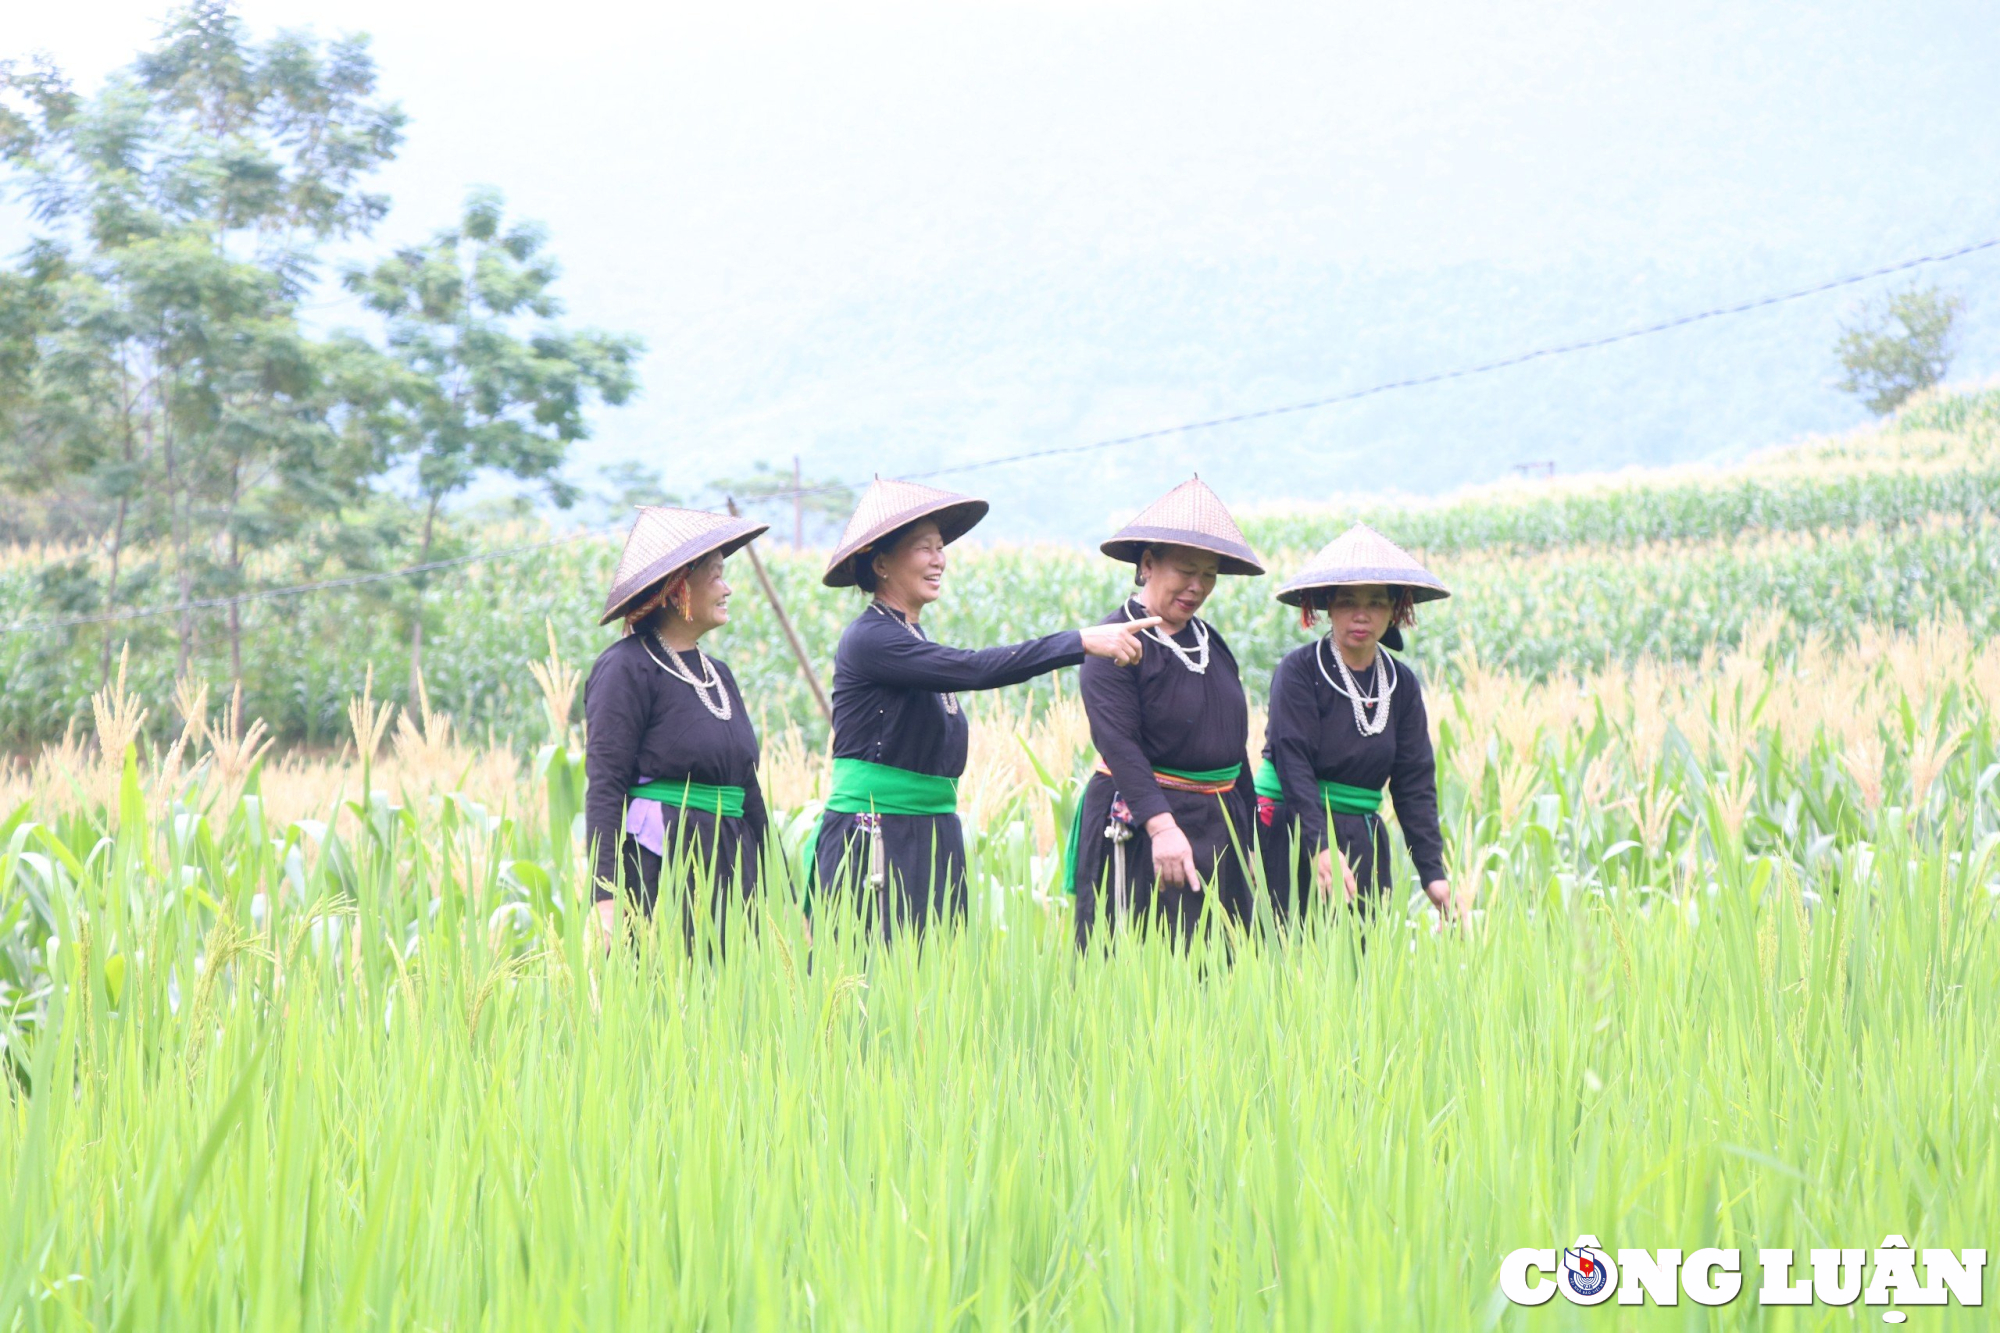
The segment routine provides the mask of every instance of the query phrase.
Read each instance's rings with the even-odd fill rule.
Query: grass
[[[1344,933],[1189,960],[1153,948],[1079,962],[1057,924],[1027,912],[913,953],[822,938],[807,972],[797,928],[774,919],[719,968],[650,946],[600,964],[572,932],[537,934],[522,953],[496,947],[484,914],[454,900],[415,932],[409,961],[355,959],[304,906],[236,945],[229,996],[183,990],[179,1015],[166,1005],[167,977],[193,978],[199,944],[171,920],[134,921],[151,952],[127,970],[116,1012],[100,993],[62,1005],[33,1073],[74,1096],[18,1100],[2,1145],[17,1193],[0,1229],[22,1327],[830,1328],[1583,1326],[1572,1311],[1505,1314],[1492,1297],[1499,1255],[1591,1231],[1615,1245],[1872,1245],[1892,1229],[1925,1244],[1971,1245],[1992,1233],[1999,1190],[1990,1051],[2000,937],[1971,846],[1920,852],[1905,873],[1844,886],[1843,910],[1808,916],[1786,877],[1727,876],[1692,901],[1652,907],[1500,894],[1474,941],[1389,929],[1359,956]],[[1768,1327],[1747,1299],[1713,1314],[1660,1311],[1648,1326]]]
[[[1772,624],[1753,643],[1684,671],[1653,662],[1536,682],[1466,658],[1435,710],[1453,875],[1479,892],[1471,927],[1437,934],[1420,904],[1398,902],[1362,948],[1347,926],[1287,938],[1268,924],[1180,957],[1154,943],[1080,959],[1053,883],[1054,837],[1083,741],[1074,705],[981,717],[970,789],[976,910],[967,929],[917,949],[871,947],[822,911],[813,940],[782,890],[732,930],[727,957],[686,956],[674,932],[604,955],[582,925],[569,735],[527,764],[468,745],[436,714],[403,728],[373,705],[354,709],[361,728],[403,736],[379,757],[241,760],[247,738],[185,695],[192,735],[179,753],[106,765],[69,753],[17,780],[0,834],[0,882],[11,917],[0,956],[16,1085],[0,1140],[13,1205],[0,1214],[0,1309],[15,1327],[522,1327],[1540,1327],[1605,1325],[1566,1307],[1513,1311],[1495,1297],[1501,1255],[1594,1233],[1610,1246],[1872,1246],[1893,1231],[1921,1246],[1980,1246],[2000,1219],[1999,1083],[1988,1046],[2000,1014],[1998,646],[1948,624],[1913,636],[1864,631],[1851,648]],[[1838,1311],[1760,1312],[1749,1296],[1719,1310],[1621,1311],[1617,1327],[1845,1327]],[[770,761],[783,842],[812,824],[819,759],[802,744]],[[98,713],[110,741],[133,734],[140,706],[113,691]]]

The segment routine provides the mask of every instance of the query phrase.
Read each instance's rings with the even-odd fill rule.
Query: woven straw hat
[[[1161,497],[1100,546],[1103,553],[1116,559],[1138,564],[1147,546],[1157,544],[1188,546],[1219,555],[1221,574],[1260,575],[1266,572],[1260,558],[1250,546],[1217,494],[1196,476]]]
[[[863,496],[828,563],[821,582],[828,587],[854,586],[853,558],[889,533],[926,516],[935,520],[947,545],[963,536],[985,516],[989,508],[987,501],[914,483],[877,476]]]
[[[1441,599],[1451,595],[1441,581],[1401,548],[1365,524],[1356,524],[1312,556],[1304,570],[1290,578],[1275,594],[1280,601],[1299,607],[1310,593],[1332,587],[1377,584],[1406,587],[1417,602]]]
[[[600,623],[606,625],[623,614],[638,597],[670,575],[712,552],[732,553],[769,529],[769,525],[738,517],[671,507],[641,507],[624,547]]]

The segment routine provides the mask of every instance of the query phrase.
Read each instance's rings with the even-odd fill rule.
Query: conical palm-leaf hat
[[[1406,587],[1417,602],[1441,599],[1451,595],[1443,583],[1408,553],[1366,524],[1356,524],[1316,553],[1303,569],[1285,582],[1275,595],[1280,601],[1299,607],[1312,592],[1342,586],[1378,584]]]
[[[936,522],[947,545],[963,536],[987,514],[990,505],[984,500],[897,479],[877,477],[865,492],[828,563],[821,582],[828,587],[854,586],[853,558],[878,542],[883,536],[927,516]]]
[[[638,597],[680,569],[713,552],[732,553],[769,529],[769,525],[740,517],[672,507],[640,507],[618,563],[600,624],[607,624],[624,613]]]
[[[1260,557],[1250,546],[1220,498],[1196,476],[1154,502],[1099,547],[1105,555],[1137,564],[1148,545],[1180,545],[1207,551],[1220,556],[1219,573],[1261,576],[1265,571]]]

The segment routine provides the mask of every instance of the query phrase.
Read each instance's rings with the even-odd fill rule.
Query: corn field
[[[1205,616],[1229,639],[1257,696],[1273,663],[1302,639],[1293,618],[1271,598],[1278,581],[1354,518],[1365,518],[1426,560],[1459,595],[1425,610],[1410,653],[1420,668],[1448,679],[1465,640],[1486,660],[1534,678],[1651,658],[1690,664],[1711,648],[1728,649],[1773,618],[1848,642],[1867,625],[1912,630],[1953,613],[1981,636],[2000,629],[2000,471],[2000,389],[1922,399],[1885,427],[1781,450],[1731,471],[1675,473],[1494,490],[1444,504],[1395,507],[1342,502],[1286,514],[1239,514],[1275,577],[1224,581]],[[613,633],[595,626],[619,543],[601,538],[551,547],[437,576],[424,594],[424,672],[430,701],[468,734],[527,745],[545,737],[539,693],[519,665],[540,653],[551,630],[568,658],[588,663]],[[372,672],[376,691],[412,711],[408,642],[413,589],[388,583],[246,604],[242,710],[285,743],[327,748],[347,741],[345,708]],[[0,744],[21,751],[90,727],[91,701],[123,643],[132,645],[131,687],[146,699],[166,700],[177,686],[172,616],[0,637]],[[950,592],[927,620],[945,640],[977,644],[1016,640],[1099,620],[1130,590],[1130,570],[1076,546],[953,548]],[[795,721],[814,742],[825,738],[814,704],[744,557],[730,561],[734,622],[714,639],[768,730]],[[759,546],[811,659],[825,678],[840,631],[860,607],[855,594],[819,586],[824,552],[792,552],[767,539]],[[63,615],[36,577],[60,552],[0,554],[0,624]],[[220,611],[213,611],[193,672],[219,700],[233,689]],[[477,534],[480,549],[548,539],[545,530],[509,529]],[[156,709],[152,737],[164,740],[170,715]],[[1105,534],[1129,516],[1107,512]]]
[[[539,556],[534,576],[475,574],[448,604],[418,699],[384,698],[393,642],[355,605],[342,638],[301,608],[293,629],[328,651],[277,653],[240,702],[198,676],[168,681],[138,648],[76,706],[47,681],[7,686],[14,727],[66,726],[0,770],[0,1028],[9,1083],[0,1158],[14,1195],[0,1215],[0,1318],[6,1328],[1621,1328],[1821,1329],[1876,1322],[1879,1308],[1837,1307],[1513,1308],[1498,1291],[1500,1257],[1591,1233],[1616,1248],[1985,1245],[2000,1222],[2000,985],[2000,521],[1988,509],[1992,397],[1924,402],[1876,437],[1827,443],[1712,483],[1706,517],[1675,478],[1563,499],[1575,539],[1538,541],[1510,498],[1411,513],[1456,592],[1411,637],[1431,703],[1450,872],[1472,915],[1442,928],[1399,851],[1397,891],[1366,932],[1337,912],[1304,929],[1221,920],[1184,953],[1142,936],[1079,954],[1059,869],[1091,755],[1073,678],[972,700],[974,747],[963,791],[974,908],[965,929],[884,947],[828,902],[807,915],[787,874],[817,824],[827,765],[745,576],[724,653],[765,708],[769,888],[720,939],[646,925],[608,952],[585,912],[579,677],[601,641],[588,624],[608,553],[571,547]],[[943,636],[985,642],[1095,615],[1121,585],[1101,561],[1044,550],[998,550],[955,561]],[[1237,583],[1213,615],[1248,664],[1267,669],[1302,633]],[[809,555],[772,562],[819,653],[850,608],[807,591]],[[1915,1310],[1910,1325],[1980,1327],[1983,1310]]]

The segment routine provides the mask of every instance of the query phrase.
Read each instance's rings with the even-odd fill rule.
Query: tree
[[[106,556],[102,608],[117,609],[127,571],[125,554],[136,546],[164,565],[179,600],[179,668],[185,670],[197,646],[198,622],[188,603],[244,590],[246,556],[303,530],[356,497],[379,462],[338,388],[364,350],[351,339],[316,342],[297,323],[297,304],[312,283],[318,244],[367,231],[387,208],[386,198],[360,189],[361,179],[395,154],[404,120],[399,109],[374,97],[374,69],[362,37],[324,43],[292,31],[256,44],[225,0],[199,0],[172,16],[156,45],[93,97],[82,97],[47,63],[0,65],[0,151],[37,223],[48,229],[13,276],[38,291],[45,322],[15,368],[6,411],[15,426],[4,462],[10,487],[51,491],[70,486]],[[228,608],[232,674],[241,679],[241,623],[235,601]]]
[[[1845,372],[1840,388],[1864,396],[1869,410],[1882,415],[1893,411],[1912,395],[1941,381],[1950,364],[1955,323],[1964,306],[1959,296],[1942,294],[1937,287],[1911,288],[1891,295],[1882,305],[1868,307],[1854,324],[1843,328],[1836,350]]]
[[[706,488],[718,498],[734,498],[745,511],[765,518],[802,543],[808,532],[837,534],[849,517],[856,500],[848,485],[834,480],[804,476],[795,471],[782,471],[761,459],[753,464],[750,474],[711,481]]]
[[[667,490],[664,476],[658,468],[640,461],[626,459],[602,465],[596,470],[597,484],[584,491],[584,518],[593,525],[613,525],[632,521],[636,509],[642,506],[684,506],[688,501],[681,494]]]
[[[0,488],[24,494],[39,490],[47,503],[39,507],[8,505],[0,515],[0,542],[61,539],[70,535],[63,520],[69,506],[53,494],[62,489],[39,474],[35,449],[27,443],[40,424],[43,413],[39,389],[42,346],[55,327],[54,286],[64,260],[53,248],[37,242],[23,257],[20,271],[0,270]]]
[[[429,562],[441,506],[485,469],[541,484],[555,503],[566,508],[578,492],[558,475],[571,444],[590,435],[584,408],[592,396],[613,405],[625,402],[635,387],[632,365],[642,347],[637,338],[594,331],[567,332],[553,322],[563,309],[551,291],[558,268],[544,252],[545,232],[530,223],[507,224],[499,192],[479,189],[470,194],[460,224],[371,267],[350,267],[345,284],[386,322],[388,350],[396,371],[385,384],[386,406],[377,414],[393,460],[410,466],[423,510],[418,564]],[[422,670],[422,581],[411,629],[411,695]]]

